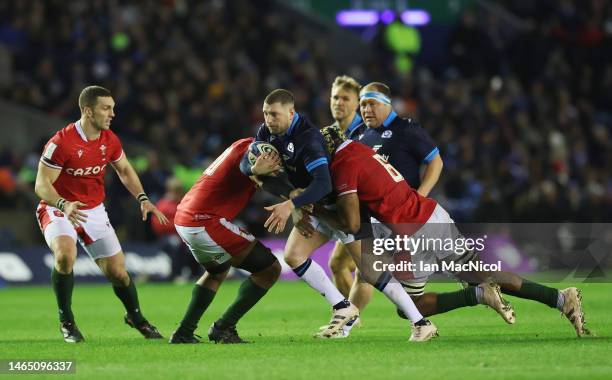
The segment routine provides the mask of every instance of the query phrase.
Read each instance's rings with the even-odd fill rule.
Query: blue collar
[[[356,112],[355,116],[350,124],[347,129],[346,134],[349,135],[354,131],[356,127],[362,123],[362,119],[360,115],[357,113]]]
[[[384,128],[385,127],[388,127],[393,121],[397,116],[397,113],[393,110],[392,109],[390,113],[383,123]]]
[[[285,135],[290,136],[294,129],[299,119],[300,118],[298,113],[296,112],[294,115],[293,119],[289,128],[285,134]]]

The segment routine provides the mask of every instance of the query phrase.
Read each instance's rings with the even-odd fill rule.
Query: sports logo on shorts
[[[382,135],[382,138],[391,138],[392,136],[392,131],[390,130],[386,130],[388,131],[384,131]]]
[[[294,152],[294,146],[292,142],[289,142],[288,147],[287,145],[287,150],[292,153]]]

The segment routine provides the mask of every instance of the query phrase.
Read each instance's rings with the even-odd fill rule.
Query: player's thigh
[[[77,233],[74,227],[61,211],[49,206],[40,206],[37,211],[37,218],[39,226],[47,244],[53,253],[56,261],[73,261],[76,259],[77,251],[76,247]]]
[[[294,268],[302,264],[312,253],[315,250],[321,246],[329,240],[329,238],[316,230],[310,237],[306,238],[294,227],[291,231],[285,247],[285,260],[290,267]]]

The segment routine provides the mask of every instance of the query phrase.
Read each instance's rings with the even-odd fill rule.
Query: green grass
[[[461,309],[432,318],[440,329],[440,337],[428,343],[416,344],[407,342],[410,331],[407,322],[396,317],[394,308],[382,295],[377,294],[362,316],[364,327],[355,329],[350,338],[342,340],[316,340],[310,335],[330,317],[325,300],[301,282],[277,284],[239,325],[241,336],[255,343],[246,345],[170,345],[165,341],[146,341],[134,330],[122,324],[123,309],[109,286],[76,285],[73,303],[75,315],[86,340],[82,345],[64,344],[59,333],[53,293],[50,287],[0,288],[0,359],[77,359],[76,371],[79,378],[176,379],[288,379],[305,378],[318,380],[329,378],[408,379],[461,378],[466,380],[500,378],[517,379],[612,378],[612,320],[609,313],[610,284],[582,284],[583,302],[590,327],[598,337],[577,339],[571,326],[558,312],[540,304],[509,297],[517,312],[517,324],[508,326],[492,311],[481,306]],[[166,337],[175,329],[189,300],[192,286],[156,285],[139,285],[141,304],[146,315]],[[223,311],[236,293],[238,282],[226,282],[201,322],[199,331],[204,337],[208,327]],[[456,284],[434,284],[429,290],[455,290]]]

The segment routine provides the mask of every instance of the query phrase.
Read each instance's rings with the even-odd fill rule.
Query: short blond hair
[[[347,90],[352,91],[359,95],[360,89],[361,89],[361,85],[355,79],[351,77],[346,75],[341,75],[343,76],[337,76],[334,81],[332,85],[332,89],[334,87],[340,87]]]

